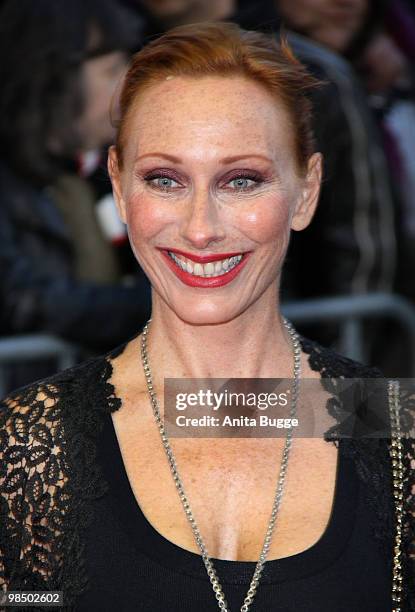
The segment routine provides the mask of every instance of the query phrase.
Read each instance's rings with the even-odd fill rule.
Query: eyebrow
[[[271,162],[273,161],[269,158],[263,155],[259,154],[246,154],[244,155],[227,157],[220,161],[225,164],[243,160],[245,159],[256,158],[263,160],[264,161]]]
[[[246,155],[230,156],[222,159],[221,162],[223,164],[227,164],[246,159],[257,158],[270,163],[273,161],[269,158],[260,154],[244,154]],[[136,162],[149,157],[157,157],[162,158],[177,164],[182,163],[181,159],[173,155],[168,154],[159,152],[151,152],[137,157]]]
[[[153,153],[148,153],[140,156],[136,158],[136,162],[146,158],[151,157],[158,157],[166,159],[171,162],[174,163],[181,163],[181,161],[178,157],[171,155],[163,153],[157,152],[151,152]]]

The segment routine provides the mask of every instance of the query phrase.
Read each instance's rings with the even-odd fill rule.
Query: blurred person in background
[[[397,257],[396,272],[393,289],[414,302],[415,298],[415,282],[413,272],[415,261],[415,90],[415,20],[412,6],[404,0],[350,0],[346,2],[339,0],[277,0],[278,8],[287,26],[342,55],[352,64],[362,84],[367,102],[378,125],[383,151],[386,158],[394,192],[394,204],[395,232],[397,236]],[[388,344],[387,361],[372,360],[393,376],[409,376],[409,371],[403,370],[410,356],[402,353],[403,339],[394,326],[388,326],[382,335],[382,345]],[[382,347],[375,344],[374,353],[382,352]],[[384,342],[387,334],[391,341]]]
[[[411,162],[415,152],[415,144],[412,144],[412,155],[408,155],[409,141],[415,142],[411,128],[414,118],[413,114],[415,83],[415,18],[410,6],[405,0],[342,0],[278,0],[281,12],[290,27],[341,54],[353,64],[366,90],[368,102],[374,112],[382,131],[385,150],[396,186],[400,187],[404,208],[409,195],[412,212],[401,230],[409,230],[415,235],[413,212],[413,189],[408,185],[413,183],[407,175],[414,171]]]
[[[379,6],[376,11],[372,10],[372,22],[361,23],[358,35],[361,44],[352,46],[346,51],[355,65],[365,85],[369,103],[374,112],[382,132],[384,147],[395,184],[400,196],[399,223],[399,262],[396,289],[415,303],[415,281],[413,272],[415,264],[415,97],[415,18],[409,4],[402,0],[392,0],[384,3],[384,10]]]
[[[371,9],[369,0],[276,0],[276,5],[287,26],[336,52],[343,54],[345,50],[356,43],[358,31],[362,23],[371,23]],[[384,5],[383,0],[376,0],[377,8],[373,2],[373,12]]]
[[[145,33],[145,41],[150,40],[165,31],[178,25],[207,21],[225,20],[234,22],[248,29],[271,31],[272,27],[278,28],[275,9],[272,0],[258,0],[254,3],[250,0],[213,0],[209,2],[202,0],[122,0],[127,6],[137,11],[144,19],[146,24]]]
[[[319,206],[312,223],[305,231],[293,234],[282,280],[282,299],[297,299],[366,293],[372,291],[391,291],[395,281],[396,240],[395,233],[395,201],[379,132],[369,108],[364,92],[350,64],[335,52],[297,33],[289,32],[289,41],[295,53],[313,75],[326,84],[311,93],[314,110],[313,126],[318,146],[324,157],[324,176]],[[146,40],[150,40],[169,27],[202,19],[209,20],[224,19],[236,22],[244,28],[259,30],[269,33],[278,31],[282,23],[292,26],[285,11],[286,5],[272,0],[264,0],[257,2],[229,0],[208,3],[198,0],[125,0],[129,6],[147,14]],[[326,344],[336,345],[339,339],[337,326],[325,325],[300,328],[302,332]],[[292,8],[302,16],[307,0],[299,0],[298,5],[294,0]],[[366,344],[369,357],[371,340],[367,337]],[[357,17],[353,16],[349,20],[352,26]]]
[[[140,35],[140,23],[127,10],[111,0],[44,0],[15,2],[11,0],[3,4],[0,17],[0,136],[2,143],[0,158],[0,246],[1,298],[0,333],[6,335],[39,332],[50,333],[83,346],[90,351],[103,350],[129,337],[148,316],[150,300],[148,282],[138,272],[128,285],[124,283],[120,263],[97,217],[95,192],[81,175],[79,159],[87,159],[86,154],[112,142],[114,130],[110,122],[110,106],[117,85],[124,73],[128,59],[128,50],[136,45]],[[46,372],[38,367],[26,365],[9,370],[9,386],[18,386]]]

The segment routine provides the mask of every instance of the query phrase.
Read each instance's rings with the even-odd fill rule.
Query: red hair
[[[294,132],[295,152],[299,169],[304,172],[309,157],[314,151],[314,142],[311,124],[311,102],[306,93],[321,83],[308,73],[306,69],[292,52],[286,40],[282,37],[280,44],[272,37],[258,32],[242,30],[237,24],[223,22],[204,23],[181,26],[172,29],[147,45],[134,56],[125,78],[120,97],[120,117],[117,128],[116,147],[120,168],[122,164],[122,153],[129,113],[139,92],[169,76],[181,76],[199,78],[205,76],[241,76],[252,80],[266,88],[276,99],[283,102],[290,116]]]

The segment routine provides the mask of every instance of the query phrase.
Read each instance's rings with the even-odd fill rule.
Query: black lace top
[[[91,535],[97,527],[96,519],[104,501],[111,499],[111,478],[99,453],[108,430],[110,413],[121,408],[121,400],[114,395],[114,389],[110,382],[113,359],[125,349],[123,345],[110,353],[13,392],[0,406],[0,586],[13,590],[64,591],[64,611],[87,610],[88,594],[98,587],[91,569]],[[380,438],[342,439],[339,443],[339,433],[334,426],[326,435],[341,449],[343,483],[352,488],[346,498],[358,494],[359,507],[367,508],[372,520],[367,548],[379,547],[379,558],[388,558],[391,572],[395,525],[389,440]],[[415,462],[415,445],[413,439],[404,439],[404,499],[405,517],[403,535],[403,612],[415,612],[415,478],[411,461]],[[362,366],[302,338],[302,348],[308,354],[310,366],[320,373],[332,397],[326,404],[330,414],[340,421],[341,399],[336,394],[336,379],[381,377],[379,372]],[[223,562],[218,573],[235,563],[251,576],[250,563]],[[146,525],[153,554],[157,556],[157,535]],[[180,551],[182,562],[186,562],[186,551],[171,544],[172,555]],[[272,582],[272,560],[263,580]],[[363,574],[367,571],[359,557],[354,563]],[[151,573],[142,575],[149,593]],[[127,514],[130,497],[120,509]],[[197,556],[188,552],[191,567]],[[404,404],[412,411],[413,405],[409,399]],[[119,549],[119,560],[124,559],[124,549]],[[107,548],[116,554],[117,546]],[[270,585],[264,583],[264,595]],[[204,588],[211,587],[207,581]]]

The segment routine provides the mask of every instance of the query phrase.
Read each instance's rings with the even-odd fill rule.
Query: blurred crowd
[[[292,236],[281,291],[282,301],[383,292],[391,292],[415,302],[415,6],[412,0],[91,0],[1,0],[0,5],[0,269],[0,338],[32,333],[48,333],[78,345],[80,358],[110,349],[131,337],[151,314],[149,284],[130,251],[125,227],[117,217],[106,168],[106,153],[115,133],[110,117],[116,117],[119,86],[131,55],[164,31],[176,25],[207,20],[231,20],[248,29],[258,29],[278,37],[282,26],[296,55],[325,83],[313,95],[316,145],[325,158],[325,174],[319,208],[311,227]],[[382,318],[365,328],[365,341],[370,348],[369,360],[392,376],[409,376],[411,356],[403,333]],[[8,385],[11,389],[52,372],[53,363],[26,363],[7,368]],[[336,347],[337,331],[334,325],[321,325],[302,329],[313,338]]]

